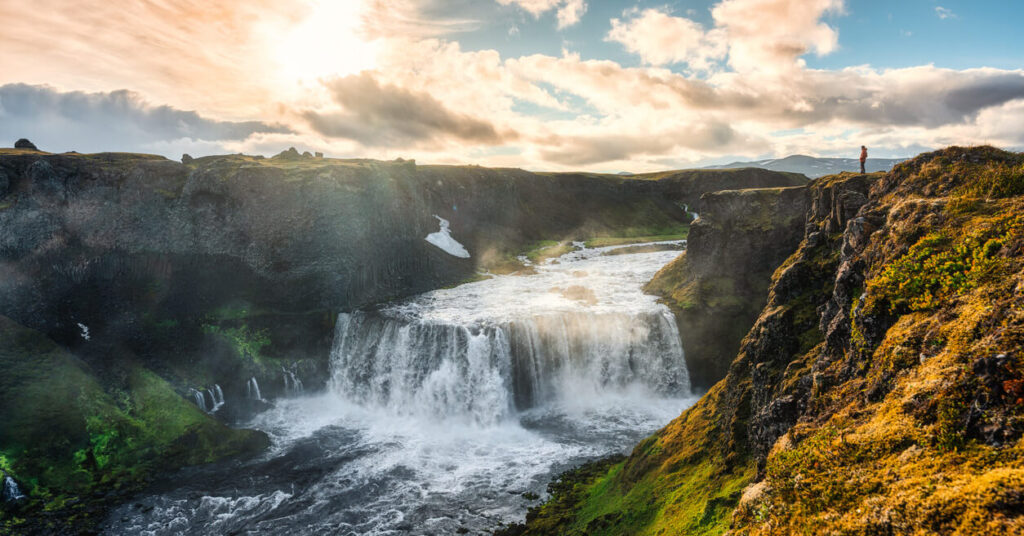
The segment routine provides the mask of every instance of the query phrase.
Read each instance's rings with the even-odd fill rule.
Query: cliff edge
[[[839,174],[812,181],[805,233],[796,251],[774,272],[766,306],[745,338],[725,378],[675,421],[639,444],[625,460],[611,460],[568,474],[552,486],[550,502],[528,513],[526,525],[506,529],[509,534],[1019,534],[1024,531],[1024,240],[1024,155],[987,147],[951,148],[913,158],[885,174]]]

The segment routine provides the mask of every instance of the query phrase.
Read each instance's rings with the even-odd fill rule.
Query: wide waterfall
[[[496,277],[428,293],[376,309],[338,315],[327,392],[304,391],[295,371],[287,367],[280,371],[285,394],[245,425],[266,432],[273,443],[267,455],[196,469],[173,490],[133,500],[110,516],[109,535],[187,534],[208,535],[253,533],[284,534],[434,535],[491,533],[499,523],[520,520],[557,474],[583,462],[625,451],[693,404],[680,337],[670,310],[640,290],[656,271],[678,255],[678,250],[604,255],[608,250],[583,248],[550,263],[535,263],[536,274]],[[225,401],[216,385],[192,392],[197,406],[208,411]],[[251,400],[262,398],[256,378],[248,379],[245,395]]]
[[[487,426],[511,417],[519,411],[565,400],[591,400],[615,392],[633,391],[664,397],[687,395],[690,386],[677,326],[669,310],[638,290],[643,281],[628,285],[625,280],[653,275],[638,258],[654,262],[665,254],[638,255],[630,265],[596,250],[584,250],[560,263],[538,266],[540,273],[529,276],[505,276],[429,293],[414,300],[379,310],[338,315],[332,358],[332,389],[342,397],[361,404],[386,408],[396,413],[445,418],[460,418]]]
[[[677,396],[688,392],[689,386],[676,324],[667,309],[635,314],[574,312],[550,313],[525,317],[498,324],[479,323],[453,324],[383,313],[339,314],[332,357],[333,389],[352,400],[386,407],[398,412],[444,417],[467,417],[480,424],[493,424],[523,410],[568,397],[576,400],[597,397],[611,390],[637,389],[664,396]]]

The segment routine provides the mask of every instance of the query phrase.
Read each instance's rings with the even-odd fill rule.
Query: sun
[[[377,45],[373,40],[367,38],[362,30],[363,4],[362,0],[313,0],[307,14],[302,20],[285,31],[283,37],[279,36],[273,46],[278,65],[281,81],[287,84],[301,83],[334,76],[343,76],[374,68],[376,63]]]

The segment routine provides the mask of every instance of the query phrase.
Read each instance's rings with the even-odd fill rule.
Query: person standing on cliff
[[[866,146],[861,145],[860,162],[860,170],[861,174],[866,173],[865,168],[865,164],[868,156],[868,152]]]

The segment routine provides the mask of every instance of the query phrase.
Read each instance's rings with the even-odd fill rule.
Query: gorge
[[[291,150],[269,160],[238,155],[177,162],[140,155],[53,155],[30,149],[0,150],[0,362],[6,371],[0,383],[0,467],[4,472],[3,529],[25,533],[208,534],[251,532],[553,535],[847,533],[1015,533],[1024,529],[1021,378],[1024,156],[988,147],[950,148],[905,161],[887,173],[843,173],[814,179],[762,170],[695,170],[623,177],[304,157]]]
[[[400,406],[395,418],[438,412],[477,426],[503,425],[563,400],[601,402],[600,392],[637,392],[637,400],[667,400],[672,409],[641,403],[588,454],[539,459],[535,478],[597,454],[619,451],[678,412],[689,389],[675,326],[666,310],[638,288],[679,251],[656,251],[684,239],[690,217],[683,205],[699,210],[702,193],[723,188],[804,184],[804,177],[766,171],[681,171],[626,178],[589,174],[544,174],[470,167],[419,166],[412,162],[343,161],[306,157],[291,149],[272,159],[233,156],[186,159],[183,165],[156,157],[129,154],[57,155],[21,148],[3,151],[0,166],[5,178],[0,223],[2,252],[3,358],[9,372],[3,398],[3,466],[29,493],[4,521],[25,530],[75,532],[104,522],[110,506],[140,489],[162,486],[169,469],[241,455],[250,460],[276,439],[271,428],[252,424],[257,415],[272,415],[297,395],[341,394],[372,407]],[[479,318],[444,320],[461,327],[443,328],[386,305],[431,289],[479,278],[478,271],[500,274],[500,282],[537,281],[536,308],[559,300],[579,306],[555,319],[495,315],[524,296],[524,289],[482,281],[456,288],[480,288],[505,296],[504,301],[478,303]],[[364,366],[378,362],[372,353],[336,348],[336,333],[374,323],[384,331],[358,335],[376,348],[387,331],[421,336],[428,347],[452,351],[449,362],[392,363],[416,374],[389,374]],[[566,262],[620,266],[609,275],[559,270]],[[505,363],[477,370],[451,370],[455,361],[484,356]],[[362,377],[347,377],[331,364],[344,356],[365,369]],[[455,255],[425,237],[441,234],[472,255]],[[658,241],[671,243],[607,252],[614,245]],[[392,379],[404,381],[409,393],[391,389]],[[628,269],[628,258],[656,259]],[[581,283],[592,277],[609,295]],[[572,260],[545,262],[575,250]],[[405,351],[399,337],[383,341]],[[506,384],[487,390],[486,378]],[[619,297],[616,280],[629,292]]]

